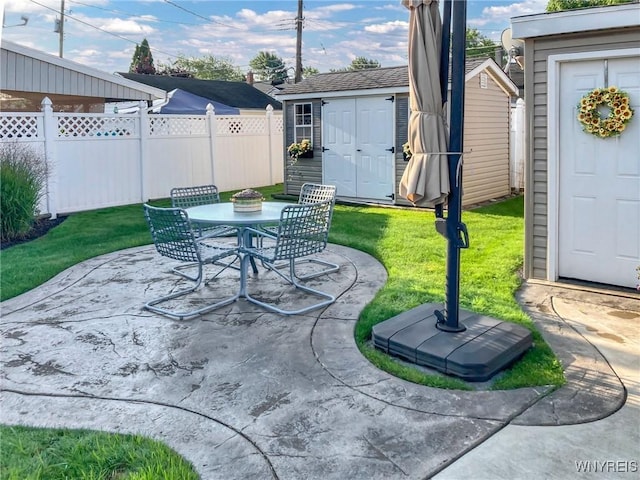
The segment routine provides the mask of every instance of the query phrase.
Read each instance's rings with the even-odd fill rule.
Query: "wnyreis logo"
[[[638,461],[628,461],[624,460],[614,461],[609,460],[603,461],[582,460],[582,461],[575,461],[577,471],[580,473],[634,473],[638,472]]]

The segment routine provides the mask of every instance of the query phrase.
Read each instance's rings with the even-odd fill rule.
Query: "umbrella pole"
[[[450,42],[451,16],[452,0],[444,0],[443,5],[442,36],[442,40],[440,56],[440,79],[442,106],[444,107],[447,102],[448,94],[449,76],[449,60]],[[435,205],[435,215],[437,219],[443,219],[443,208],[444,204],[443,203]]]
[[[447,255],[445,313],[437,312],[437,329],[449,332],[460,332],[466,330],[465,326],[459,322],[460,248],[468,248],[468,234],[465,224],[461,222],[462,200],[462,157],[460,153],[448,154],[448,162],[450,189],[448,200],[448,214],[446,220],[446,228],[448,244]],[[463,148],[465,72],[466,52],[466,0],[453,0],[451,42],[452,46],[451,59],[451,87],[449,152],[462,152]],[[443,29],[444,35],[448,35],[448,30]],[[445,16],[447,6],[445,2]]]
[[[372,337],[375,347],[411,362],[471,381],[485,381],[520,357],[533,343],[532,332],[522,326],[459,309],[460,259],[460,249],[468,247],[468,235],[466,227],[461,221],[462,201],[462,158],[463,144],[465,56],[466,32],[466,0],[444,0],[443,45],[448,45],[450,36],[452,41],[452,59],[449,146],[447,155],[450,189],[448,200],[448,214],[446,219],[436,210],[436,230],[448,240],[446,292],[445,306],[434,303],[423,304],[373,326]],[[447,26],[453,9],[453,33]],[[444,55],[441,59],[441,68],[448,72]],[[448,56],[448,47],[442,54]]]

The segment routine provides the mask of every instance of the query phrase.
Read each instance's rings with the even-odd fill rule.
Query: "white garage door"
[[[559,151],[558,276],[563,277],[629,287],[636,285],[636,268],[640,262],[640,63],[636,58],[624,57],[563,63],[560,70]],[[590,90],[607,85],[616,86],[629,94],[635,115],[620,137],[602,139],[584,132],[576,118],[579,99]]]
[[[338,196],[390,201],[394,192],[393,145],[393,102],[383,97],[364,98],[334,99],[326,101],[323,106],[322,116],[323,120],[323,183],[336,185]]]

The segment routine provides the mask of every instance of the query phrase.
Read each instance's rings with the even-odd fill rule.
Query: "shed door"
[[[357,197],[356,181],[355,140],[355,99],[344,99],[340,100],[332,100],[324,104],[322,108],[322,118],[323,130],[322,134],[323,148],[322,160],[323,164],[323,182],[337,186],[337,195],[349,197]]]
[[[337,194],[341,196],[380,200],[389,200],[394,191],[393,156],[391,149],[393,145],[393,103],[383,97],[366,97],[368,98],[334,99],[325,102],[323,108],[323,166],[324,182],[337,185]]]
[[[616,86],[628,93],[637,117],[640,110],[640,64],[636,58],[614,58],[607,60],[596,60],[562,63],[560,72],[559,173],[558,276],[621,286],[632,287],[636,284],[636,268],[640,262],[640,163],[638,159],[638,140],[640,136],[640,119],[634,117],[620,137],[602,139],[584,132],[576,118],[579,99],[590,90],[607,85]]]

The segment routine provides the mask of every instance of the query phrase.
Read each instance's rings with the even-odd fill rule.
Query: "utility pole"
[[[61,14],[59,26],[59,57],[62,58],[63,56],[63,52],[64,30],[64,16],[65,4],[65,0],[61,0]]]
[[[302,46],[302,42],[303,14],[303,0],[298,0],[298,10],[296,20],[296,63],[295,70],[294,83],[299,83],[302,79],[302,56],[301,52]]]

